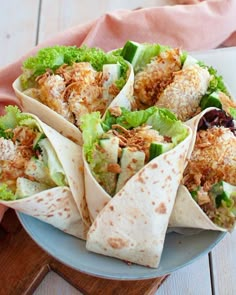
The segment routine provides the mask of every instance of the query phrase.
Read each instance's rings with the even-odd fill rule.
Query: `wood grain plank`
[[[144,1],[140,0],[111,0],[113,1],[106,0],[102,0],[96,1],[92,0],[88,0],[85,2],[74,0],[42,0],[42,11],[41,16],[39,38],[40,42],[49,39],[57,33],[66,29],[73,26],[83,23],[87,22],[96,18],[107,12],[113,11],[117,9],[134,9],[138,7],[143,7],[158,6],[166,4],[173,4],[176,2],[172,0],[148,0]]]
[[[54,272],[50,271],[52,272],[48,273],[40,285],[37,289],[33,294],[34,295],[51,294],[64,295],[68,294],[73,295],[81,295],[82,293],[75,288],[62,278]]]
[[[212,267],[214,282],[215,295],[232,295],[236,294],[236,286],[235,282],[236,274],[236,230],[231,234],[227,234],[223,241],[222,241],[213,249],[212,254]]]
[[[9,209],[6,213],[0,226],[0,230],[4,232],[0,240],[0,271],[1,275],[0,280],[0,294],[7,295],[31,295],[41,282],[44,277],[50,270],[54,271],[76,288],[84,294],[93,295],[111,295],[115,294],[138,295],[153,295],[157,289],[166,277],[152,279],[139,281],[114,281],[101,278],[93,277],[75,270],[61,263],[48,254],[43,250],[29,237],[20,224],[13,209]],[[65,281],[61,280],[63,284],[57,285],[59,291],[64,289]],[[51,290],[45,290],[40,294],[52,294]]]
[[[1,10],[0,12],[1,16],[0,45],[0,57],[1,55],[0,64],[0,68],[14,61],[35,45],[37,27],[38,13],[39,0],[32,1],[30,0],[12,0],[10,1],[1,1]]]
[[[181,295],[185,294],[192,295],[208,295],[212,294],[211,285],[211,278],[210,274],[209,265],[208,255],[205,255],[193,263],[171,274],[169,278],[161,285],[156,294],[159,295]]]

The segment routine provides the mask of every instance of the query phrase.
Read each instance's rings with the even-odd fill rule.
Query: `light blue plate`
[[[58,260],[67,265],[75,269],[88,274],[100,277],[123,280],[142,279],[154,278],[160,276],[170,273],[193,262],[201,256],[206,254],[224,237],[225,233],[210,231],[202,231],[192,235],[184,235],[173,233],[168,233],[166,238],[161,261],[158,269],[153,269],[136,265],[129,265],[119,260],[96,254],[86,251],[85,246],[85,242],[68,235],[47,224],[40,221],[34,218],[18,212],[18,216],[24,228],[39,246]],[[200,60],[207,62],[206,64],[214,66],[223,77],[232,93],[236,98],[236,85],[234,79],[236,64],[235,53],[236,55],[236,47],[220,49],[203,52],[196,52],[191,54]]]
[[[173,233],[168,233],[166,239],[160,265],[158,269],[153,269],[136,265],[128,265],[124,262],[116,259],[88,252],[85,248],[85,242],[67,234],[43,222],[22,213],[17,214],[23,226],[33,240],[47,252],[61,262],[77,270],[91,275],[110,279],[129,280],[133,280],[153,278],[168,274],[192,262],[201,256],[210,252],[213,247],[224,237],[225,233],[210,231],[202,231],[193,235],[185,235]]]

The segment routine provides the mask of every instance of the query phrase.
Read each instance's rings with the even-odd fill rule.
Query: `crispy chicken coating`
[[[36,135],[32,130],[24,126],[16,127],[13,131],[13,136],[12,140],[5,139],[0,137],[0,165],[1,169],[0,178],[0,183],[3,182],[7,184],[9,188],[11,188],[14,192],[15,188],[16,180],[19,177],[25,176],[24,174],[25,168],[28,162],[33,154],[32,149],[32,145]]]
[[[161,94],[168,84],[172,82],[174,77],[173,73],[181,69],[180,50],[178,49],[172,49],[163,52],[158,56],[152,59],[150,63],[146,65],[146,67],[135,76],[134,89],[134,95],[138,110],[139,109],[144,109],[154,105],[158,99],[159,95]]]
[[[27,93],[49,107],[70,122],[78,126],[80,125],[80,119],[81,115],[95,111],[98,111],[104,114],[110,102],[119,92],[118,88],[113,84],[109,85],[108,89],[104,90],[105,88],[104,83],[110,78],[106,76],[101,72],[95,71],[89,62],[81,62],[79,63],[75,63],[71,65],[63,65],[55,71],[54,75],[50,70],[37,78],[39,89],[29,89]],[[107,92],[107,96],[103,94]]]
[[[199,104],[202,97],[206,92],[209,84],[210,78],[209,72],[205,69],[197,65],[193,65],[183,69],[180,71],[175,73],[173,82],[166,87],[156,102],[156,106],[161,107],[167,108],[176,114],[179,119],[183,121],[186,121],[194,116],[199,110]]]
[[[196,190],[196,187],[200,186],[204,187],[204,191],[208,191],[213,184],[223,180],[233,185],[236,185],[236,138],[229,128],[221,127],[213,127],[206,130],[198,130],[195,146],[189,162],[184,174],[183,183],[187,186],[190,191]]]
[[[69,110],[67,103],[64,99],[63,94],[65,90],[65,85],[64,80],[61,76],[57,75],[50,75],[46,73],[38,79],[38,83],[40,88],[40,101],[56,112],[61,115],[67,120],[73,123],[74,123],[74,119],[72,115]]]

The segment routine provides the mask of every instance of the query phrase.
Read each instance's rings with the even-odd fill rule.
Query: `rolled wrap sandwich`
[[[236,214],[236,128],[233,119],[221,110],[212,108],[207,109],[187,123],[193,130],[193,140],[191,144],[188,164],[184,172],[182,183],[178,191],[174,208],[169,223],[170,227],[186,227],[225,231],[231,231],[235,228]]]
[[[82,117],[82,125],[84,144],[83,149],[84,153],[86,198],[91,217],[94,221],[88,233],[86,246],[88,250],[127,261],[156,268],[159,264],[164,243],[168,223],[184,167],[185,159],[191,138],[191,130],[176,119],[174,115],[167,110],[153,107],[143,111],[132,112],[122,108],[116,107],[108,111],[103,121],[97,112]]]
[[[206,65],[202,62],[197,60],[186,52],[176,48],[172,48],[155,44],[140,44],[132,41],[128,41],[123,48],[120,54],[134,66],[135,75],[134,84],[134,94],[135,104],[137,109],[143,109],[155,105],[159,107],[167,108],[176,114],[179,119],[183,121],[187,121],[206,108],[211,106],[223,109],[228,113],[236,113],[236,105],[225,85],[222,77],[218,75],[216,70],[212,67]]]
[[[80,115],[94,111],[99,111],[103,115],[108,107],[114,105],[120,105],[131,109],[131,102],[133,91],[133,68],[120,56],[116,56],[111,53],[106,53],[100,49],[96,48],[89,48],[85,46],[79,48],[74,46],[55,46],[41,49],[35,56],[30,57],[24,61],[22,68],[22,75],[12,84],[15,92],[20,101],[23,111],[34,113],[45,122],[67,137],[80,144],[82,139],[80,129]]]
[[[73,142],[64,137],[45,124],[32,114],[21,113],[17,107],[9,105],[6,109],[6,114],[0,118],[0,203],[4,205],[37,218],[54,226],[67,233],[82,239],[85,239],[90,222],[88,214],[86,202],[84,196],[83,167],[81,148]]]

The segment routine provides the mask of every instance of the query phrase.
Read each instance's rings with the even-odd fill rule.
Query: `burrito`
[[[90,223],[84,192],[83,172],[83,167],[81,147],[61,135],[38,119],[35,115],[23,113],[15,106],[7,106],[5,115],[0,118],[0,204],[4,205],[39,219],[67,233],[85,240]]]
[[[131,108],[133,76],[133,72],[132,68],[121,56],[110,53],[106,53],[100,49],[96,48],[89,48],[85,46],[79,48],[74,46],[54,46],[41,49],[36,55],[28,58],[23,63],[21,76],[13,83],[13,87],[24,111],[33,113],[49,125],[64,135],[81,145],[80,118],[83,114],[98,111],[103,115],[109,106],[121,105],[127,108]]]
[[[222,110],[212,108],[205,110],[195,118],[186,123],[193,129],[194,139],[191,144],[190,151],[190,158],[184,173],[183,179],[176,198],[174,209],[169,222],[170,227],[188,227],[224,231],[230,231],[234,230],[236,219],[236,128],[233,118],[228,115]]]
[[[82,126],[84,143],[83,148],[86,196],[90,217],[93,221],[87,236],[86,248],[91,251],[105,255],[115,257],[127,261],[155,268],[159,265],[169,219],[184,167],[185,159],[191,138],[191,130],[175,117],[169,110],[152,107],[145,110],[131,112],[121,107],[116,107],[109,110],[103,120],[97,112],[82,116]]]
[[[217,71],[213,67],[205,65],[204,63],[195,59],[185,51],[183,51],[178,48],[172,48],[155,44],[140,44],[136,42],[128,41],[124,46],[120,54],[134,66],[135,75],[134,84],[134,99],[136,109],[145,109],[151,106],[155,105],[162,108],[167,108],[176,114],[178,118],[183,121],[187,121],[208,107],[215,107],[223,109],[229,114],[236,113],[236,105],[225,85],[222,77],[218,75]]]

